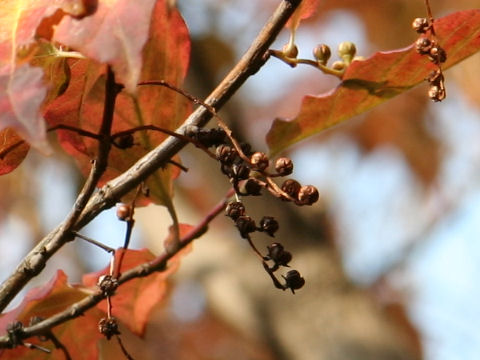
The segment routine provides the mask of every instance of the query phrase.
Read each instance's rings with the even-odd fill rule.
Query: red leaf
[[[271,153],[275,154],[289,146],[310,136],[368,110],[422,82],[434,68],[425,56],[419,56],[412,45],[407,48],[388,52],[378,52],[365,61],[354,61],[348,68],[341,83],[333,90],[325,94],[317,96],[306,96],[303,100],[300,112],[294,120],[288,121],[276,119],[267,135],[267,140]],[[448,57],[447,62],[441,67],[445,70],[478,51],[480,47],[480,10],[469,10],[455,13],[435,21],[435,29],[440,43],[447,53]]]
[[[40,106],[45,99],[46,89],[42,81],[43,73],[41,69],[32,67],[27,64],[20,64],[26,60],[21,57],[30,54],[29,48],[34,42],[37,29],[43,20],[55,13],[59,9],[75,15],[81,15],[85,11],[82,0],[61,0],[53,2],[49,0],[3,0],[0,13],[0,130],[11,126],[26,140],[34,146],[45,151],[50,150],[46,141],[44,120],[40,117]],[[17,56],[20,51],[22,56]]]
[[[152,18],[149,39],[143,49],[143,64],[140,81],[163,79],[173,85],[180,86],[186,74],[189,59],[190,45],[187,27],[176,9],[168,10],[164,0],[157,2]],[[71,79],[67,91],[61,96],[48,105],[45,117],[51,126],[62,124],[97,133],[102,116],[104,92],[104,67],[93,61],[81,60],[71,63]],[[157,86],[140,86],[135,96],[125,92],[120,93],[117,99],[113,125],[113,133],[127,130],[147,124],[170,130],[175,129],[187,115],[190,105],[182,96],[166,88]],[[159,144],[167,135],[150,129],[134,133],[134,146],[124,149],[113,147],[109,159],[107,172],[103,177],[100,185],[124,172],[148,151]],[[98,144],[97,140],[83,136],[71,131],[58,131],[60,141],[64,149],[76,158],[83,173],[87,174],[91,166],[90,162],[95,156]],[[159,204],[167,204],[172,194],[172,178],[178,174],[178,169],[169,166],[165,169],[157,171],[147,182],[152,200]]]
[[[55,276],[46,285],[32,289],[25,297],[20,305],[0,318],[0,332],[5,333],[8,325],[14,321],[21,321],[25,326],[29,324],[30,319],[35,316],[46,318],[66,309],[74,303],[86,297],[88,293],[68,285],[66,276],[60,269]],[[68,350],[71,354],[75,354],[75,359],[96,359],[98,351],[95,344],[102,336],[97,330],[97,324],[100,317],[95,311],[89,311],[82,316],[56,327],[52,331],[57,338]],[[27,341],[52,350],[52,354],[47,354],[38,350],[31,350],[21,346],[11,350],[5,350],[1,355],[3,359],[65,359],[64,353],[60,350],[54,350],[51,342],[41,342],[35,337]]]
[[[109,1],[99,1],[95,14],[79,20],[68,17],[63,18],[55,31],[54,40],[73,48],[89,58],[112,65],[118,80],[123,83],[129,92],[135,92],[142,65],[142,49],[148,38],[150,19],[155,2],[155,0],[113,0]]]
[[[5,129],[0,131],[0,175],[6,174],[14,170],[23,160],[26,156],[30,148],[28,144],[20,137],[16,134],[14,130],[10,128]]]
[[[144,278],[137,278],[121,285],[111,300],[113,305],[113,315],[121,321],[134,333],[141,336],[143,335],[151,312],[155,305],[159,304],[166,294],[167,290],[167,279],[171,274],[177,270],[180,258],[189,251],[189,246],[169,260],[166,271],[154,273]],[[154,260],[155,256],[147,249],[141,250],[126,250],[123,258],[121,270],[122,273],[134,267]],[[96,273],[84,275],[83,280],[83,284],[87,286],[95,286],[98,280],[101,275],[109,274],[110,266]],[[107,301],[103,300],[97,307],[107,313]],[[181,233],[185,232],[192,227],[186,225],[182,225],[181,229]],[[116,253],[115,257],[117,262],[123,249],[119,249]]]

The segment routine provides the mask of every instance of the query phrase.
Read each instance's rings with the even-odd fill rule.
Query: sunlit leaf
[[[348,68],[341,83],[333,90],[325,94],[317,96],[306,96],[303,100],[300,112],[292,121],[276,119],[267,135],[267,140],[271,153],[276,153],[295,143],[363,112],[367,111],[391,98],[408,90],[422,82],[435,67],[425,56],[420,56],[412,45],[404,49],[377,53],[367,60],[361,61],[354,61]],[[447,62],[443,65],[443,69],[447,69],[476,52],[480,49],[480,10],[470,10],[455,13],[435,21],[435,29],[441,45],[446,51],[448,55]]]
[[[84,55],[99,62],[111,64],[117,76],[118,81],[124,84],[129,92],[135,92],[142,65],[142,49],[148,38],[151,14],[156,0],[112,0],[110,1],[99,1],[98,6],[94,14],[80,19],[65,17],[56,28],[54,38],[58,42],[80,52]]]

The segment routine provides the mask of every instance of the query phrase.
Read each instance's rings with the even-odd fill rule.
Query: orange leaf
[[[276,119],[267,135],[267,140],[270,150],[274,154],[297,142],[361,113],[367,111],[393,97],[412,88],[422,82],[435,67],[428,60],[426,56],[420,56],[412,45],[403,49],[386,52],[378,52],[368,59],[363,61],[355,61],[347,68],[342,81],[336,88],[325,94],[317,96],[306,96],[303,100],[300,112],[294,120],[288,121]],[[447,62],[441,67],[445,70],[478,51],[480,47],[480,10],[469,10],[455,13],[435,21],[435,29],[439,42],[448,54]]]
[[[46,285],[32,289],[25,297],[20,305],[0,318],[0,332],[5,333],[8,325],[14,321],[21,321],[24,326],[28,325],[32,317],[46,318],[66,309],[74,303],[86,297],[88,294],[68,284],[66,276],[60,269],[53,278]],[[100,317],[97,311],[89,311],[86,313],[51,330],[57,338],[68,350],[71,354],[75,354],[75,359],[96,359],[98,351],[95,343],[103,337],[97,330],[97,324]],[[54,350],[51,342],[42,342],[35,337],[27,341],[52,350],[50,354],[20,346],[11,350],[5,350],[1,355],[2,359],[64,359],[66,355],[60,350]]]
[[[26,156],[30,148],[28,144],[21,138],[16,134],[14,130],[10,128],[5,129],[0,131],[0,175],[6,174],[14,170],[23,160]]]
[[[134,333],[141,336],[143,335],[151,312],[155,305],[159,304],[165,296],[167,291],[167,279],[171,274],[177,270],[180,258],[189,251],[188,247],[177,254],[168,262],[166,271],[153,273],[147,277],[141,278],[137,278],[121,285],[111,300],[113,305],[113,315],[121,321]],[[155,257],[148,249],[138,250],[125,250],[121,249],[116,252],[116,261],[120,255],[120,252],[125,251],[122,263],[121,272],[124,272],[139,265],[147,263],[155,259]],[[98,280],[101,275],[109,274],[111,267],[107,267],[99,272],[84,275],[82,283],[86,286],[95,286]],[[107,313],[107,301],[105,300],[98,304],[98,308]],[[184,225],[180,228],[184,230],[191,227]]]

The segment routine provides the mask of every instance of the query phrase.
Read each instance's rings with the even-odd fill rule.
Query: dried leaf
[[[319,96],[306,96],[303,101],[300,112],[294,120],[288,121],[276,119],[267,135],[267,140],[271,153],[276,153],[297,142],[368,110],[422,82],[435,67],[429,61],[426,56],[419,56],[412,45],[407,48],[388,52],[380,52],[363,61],[354,61],[348,68],[341,83],[334,90]],[[445,70],[478,51],[480,47],[480,10],[468,10],[455,13],[435,21],[435,29],[440,43],[448,55],[447,62],[442,66]]]

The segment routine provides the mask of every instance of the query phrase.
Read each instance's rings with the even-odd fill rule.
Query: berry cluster
[[[305,281],[297,270],[289,270],[284,277],[283,284],[274,273],[281,267],[289,267],[292,256],[280,243],[274,242],[267,247],[267,254],[263,255],[256,247],[251,238],[251,234],[255,232],[262,232],[273,237],[279,228],[277,220],[271,216],[263,216],[258,223],[251,217],[246,214],[245,204],[239,199],[243,196],[258,196],[262,194],[262,190],[266,190],[279,199],[292,202],[298,206],[311,205],[318,201],[319,197],[318,189],[311,185],[302,185],[294,179],[285,179],[279,187],[272,179],[290,175],[293,171],[293,162],[288,157],[281,157],[272,162],[265,153],[252,150],[250,145],[246,143],[239,143],[233,136],[229,128],[219,119],[219,128],[203,129],[196,127],[188,127],[184,135],[189,137],[194,144],[208,152],[210,156],[219,162],[221,172],[228,177],[235,191],[236,200],[226,204],[226,215],[233,220],[242,238],[246,239],[253,250],[260,257],[264,267],[276,287],[283,290],[289,289],[293,292],[303,286]],[[212,152],[208,149],[212,147],[216,149]],[[272,164],[273,170],[268,170]]]
[[[446,52],[438,43],[435,37],[435,32],[433,26],[433,21],[426,18],[416,18],[412,23],[412,28],[421,35],[415,44],[416,51],[421,55],[427,56],[430,61],[438,67],[430,73],[426,79],[430,85],[428,93],[429,96],[433,101],[438,102],[444,100],[446,96],[446,93],[443,72],[442,74],[441,64],[445,62],[447,58]]]

